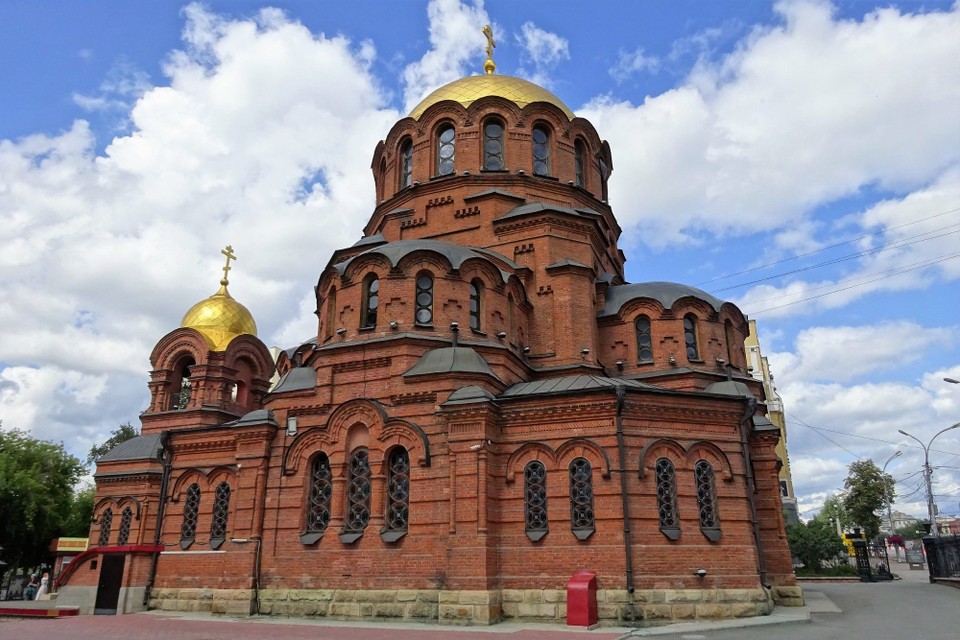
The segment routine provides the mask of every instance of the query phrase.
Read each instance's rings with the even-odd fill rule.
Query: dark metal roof
[[[778,431],[780,428],[773,424],[766,416],[755,415],[752,417],[753,427],[753,431],[761,432],[768,431]]]
[[[236,427],[257,424],[262,424],[266,423],[278,427],[280,426],[276,421],[272,410],[259,409],[248,413],[237,420],[223,424],[222,427]]]
[[[370,236],[365,236],[353,244],[352,247],[357,247],[376,244],[382,244],[387,241],[381,233],[378,233]]]
[[[742,397],[751,398],[755,397],[747,385],[741,382],[729,380],[715,382],[705,387],[704,392],[722,395],[738,396]]]
[[[362,256],[376,254],[381,255],[389,260],[391,266],[395,267],[406,256],[417,251],[430,251],[443,256],[450,262],[452,268],[457,269],[468,259],[477,258],[490,262],[490,257],[493,256],[512,266],[517,264],[511,260],[494,251],[487,249],[477,249],[442,241],[423,239],[416,239],[391,242],[372,248],[335,265],[338,273],[342,275],[353,261]],[[496,265],[504,282],[512,275]]]
[[[481,387],[476,385],[470,385],[459,389],[450,394],[446,402],[442,406],[474,403],[484,401],[493,401],[497,397],[492,393]]]
[[[403,374],[406,377],[449,372],[486,374],[494,378],[499,379],[484,359],[474,349],[467,347],[445,347],[428,350],[412,368]]]
[[[155,460],[159,459],[161,449],[160,440],[160,434],[151,434],[134,437],[119,444],[98,459],[96,463],[107,462],[142,460]]]
[[[589,208],[579,208],[575,209],[554,204],[539,202],[530,202],[518,206],[494,221],[500,221],[535,213],[547,211],[565,214],[583,218],[591,218],[602,217],[601,213]]]
[[[603,310],[598,313],[598,318],[617,314],[624,305],[629,301],[641,298],[648,298],[659,301],[665,309],[670,309],[677,300],[686,297],[693,297],[708,303],[713,307],[715,311],[719,311],[724,302],[708,293],[691,286],[669,282],[645,282],[608,287],[606,295],[606,300]]]
[[[497,195],[521,201],[526,200],[523,197],[507,191],[499,189],[488,189],[483,191],[464,197],[464,201],[470,202],[469,201],[487,196]]]
[[[547,265],[546,269],[550,269],[568,266],[578,267],[585,268],[589,269],[589,266],[578,261],[569,258],[565,258],[548,266]]]
[[[311,367],[297,367],[290,370],[282,376],[274,388],[271,393],[280,393],[299,390],[312,389],[316,386],[316,371]]]
[[[615,277],[615,275],[608,272],[601,272],[596,278],[596,283],[601,283],[612,284]]]
[[[636,389],[655,390],[661,391],[662,388],[650,384],[622,378],[611,378],[602,376],[582,375],[575,375],[515,384],[504,391],[499,397],[504,398],[575,392],[603,388],[613,389],[619,386]]]

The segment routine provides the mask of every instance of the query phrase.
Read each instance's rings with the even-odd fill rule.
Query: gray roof
[[[754,415],[752,418],[753,426],[753,430],[758,432],[769,431],[778,431],[780,428],[773,424],[766,416]]]
[[[547,266],[546,269],[550,269],[568,266],[585,268],[589,269],[589,266],[578,261],[569,258],[566,258]]]
[[[665,309],[670,309],[677,300],[686,297],[693,297],[706,302],[712,306],[718,312],[725,302],[706,292],[691,286],[669,282],[644,282],[608,287],[606,295],[606,300],[603,310],[597,314],[601,317],[615,315],[629,301],[641,298],[649,298],[660,302]]]
[[[446,347],[428,350],[412,368],[403,374],[406,377],[449,372],[486,374],[499,380],[488,364],[474,349],[467,347]]]
[[[619,386],[636,389],[657,390],[662,390],[661,388],[650,384],[628,379],[588,375],[575,375],[515,384],[505,390],[499,397],[504,398],[541,395],[559,393],[566,393],[597,389],[613,389]]]
[[[129,461],[138,460],[155,460],[159,459],[161,449],[160,440],[160,434],[150,434],[135,437],[120,443],[98,459],[96,463],[105,462]]]
[[[442,241],[423,239],[416,239],[391,242],[372,248],[335,265],[338,273],[342,275],[353,261],[362,256],[377,254],[387,258],[393,267],[397,266],[404,257],[416,251],[430,251],[443,256],[450,262],[452,268],[457,269],[467,260],[473,258],[480,258],[489,262],[491,257],[495,257],[514,267],[519,268],[517,264],[507,257],[488,249],[478,249]],[[511,274],[498,267],[504,282],[508,279]]]
[[[248,413],[237,420],[223,424],[222,427],[234,427],[266,423],[278,427],[280,426],[276,421],[272,410],[259,409]]]
[[[583,218],[591,218],[602,217],[601,213],[589,208],[579,208],[575,209],[554,204],[539,202],[529,202],[516,207],[502,216],[495,220],[500,221],[535,213],[546,211],[561,213]]]
[[[369,236],[365,236],[353,244],[352,247],[358,247],[368,245],[377,244],[381,244],[387,241],[381,233],[379,233]]]
[[[728,380],[712,383],[705,388],[704,392],[722,395],[738,396],[742,397],[751,398],[755,397],[747,385],[741,382]]]
[[[596,283],[603,283],[612,284],[615,277],[614,274],[607,272],[601,272],[596,278]]]
[[[300,390],[313,389],[316,385],[316,371],[311,367],[294,367],[282,376],[272,391],[272,393],[280,393]]]
[[[481,387],[476,385],[471,385],[460,388],[451,393],[446,402],[442,406],[474,403],[484,401],[493,401],[497,397],[492,393]]]
[[[464,201],[469,201],[487,196],[498,195],[512,199],[524,201],[526,199],[509,191],[498,189],[489,189],[473,194],[464,197]]]

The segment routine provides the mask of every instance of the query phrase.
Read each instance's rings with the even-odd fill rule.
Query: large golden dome
[[[224,351],[231,340],[237,336],[247,334],[257,336],[256,324],[249,310],[230,295],[222,281],[220,289],[216,293],[192,306],[183,317],[181,327],[192,328],[198,331],[206,337],[213,351]]]
[[[413,108],[409,115],[417,120],[428,107],[445,100],[453,100],[466,107],[479,98],[490,96],[498,96],[512,101],[522,108],[528,104],[535,102],[545,102],[555,105],[565,113],[569,119],[574,119],[574,114],[563,102],[547,89],[521,78],[488,73],[483,75],[470,76],[459,79],[441,87],[432,92]]]

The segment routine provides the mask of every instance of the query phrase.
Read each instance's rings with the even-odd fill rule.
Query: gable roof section
[[[141,460],[158,460],[161,448],[160,439],[160,434],[150,434],[135,437],[120,443],[98,459],[96,463]]]
[[[645,282],[608,287],[604,308],[598,313],[598,317],[615,316],[627,302],[640,298],[649,298],[660,302],[664,309],[671,309],[676,301],[685,297],[692,297],[703,301],[711,305],[715,311],[719,312],[724,302],[710,294],[694,287],[682,284],[669,282]]]

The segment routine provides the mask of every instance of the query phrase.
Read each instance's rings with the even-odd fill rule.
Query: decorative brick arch
[[[282,462],[283,475],[289,476],[299,473],[301,464],[314,456],[321,451],[325,452],[332,465],[332,454],[329,450],[335,442],[324,428],[313,428],[300,432],[285,451]]]
[[[557,466],[566,469],[575,458],[582,457],[588,460],[593,468],[599,468],[602,477],[609,478],[611,474],[609,457],[604,449],[589,439],[583,438],[575,438],[564,443],[556,449],[555,458]]]
[[[530,462],[536,460],[544,464],[547,471],[555,470],[557,466],[557,459],[556,452],[547,444],[540,442],[529,442],[518,448],[509,458],[507,462],[505,478],[508,483],[514,481],[518,469],[522,475],[524,467]]]
[[[688,447],[685,462],[687,468],[693,469],[699,459],[703,459],[710,463],[716,474],[720,475],[725,482],[732,482],[734,479],[729,459],[725,453],[714,443],[707,441],[698,441]]]
[[[170,502],[179,502],[184,491],[184,487],[195,482],[200,486],[202,492],[207,492],[225,477],[234,488],[236,480],[236,470],[223,464],[206,470],[195,467],[184,470],[174,482],[170,495]]]
[[[431,140],[436,132],[439,125],[446,121],[450,121],[457,128],[458,124],[463,126],[468,119],[467,110],[455,100],[443,100],[428,107],[417,121],[417,137],[421,138],[429,134]]]
[[[193,357],[195,364],[205,364],[207,360],[211,347],[206,337],[195,329],[181,327],[169,333],[158,341],[151,353],[150,360],[151,366],[154,370],[163,369],[170,369],[184,356]]]
[[[253,365],[255,377],[269,380],[274,373],[274,362],[268,350],[262,341],[254,335],[240,335],[231,340],[226,350],[225,364],[231,368],[240,360],[244,360]]]
[[[648,464],[651,466],[661,457],[665,457],[669,459],[673,462],[675,467],[681,468],[685,468],[685,465],[687,453],[683,446],[673,440],[660,438],[649,442],[641,451],[639,458],[639,472],[638,477],[642,479],[645,475]]]
[[[398,445],[404,447],[412,459],[416,458],[418,466],[429,467],[431,463],[431,456],[428,438],[423,430],[417,425],[406,420],[398,419],[392,419],[383,426],[377,439],[381,444],[381,449],[385,452],[392,447]]]

